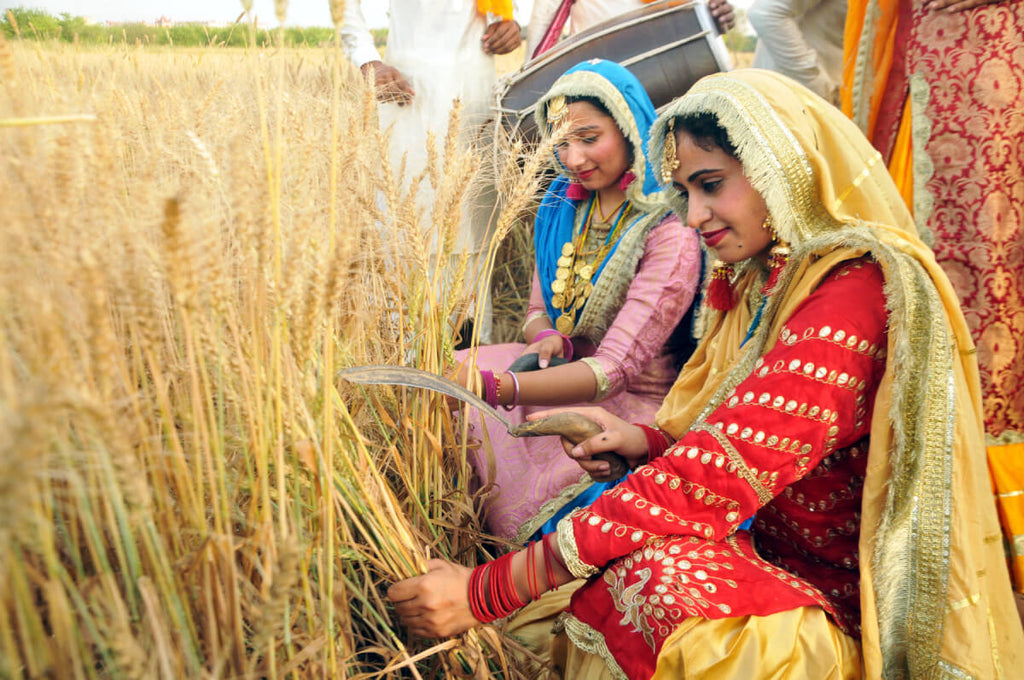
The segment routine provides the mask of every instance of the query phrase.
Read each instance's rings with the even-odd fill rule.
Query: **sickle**
[[[400,385],[425,389],[442,393],[474,406],[482,413],[501,422],[512,437],[548,436],[555,435],[562,436],[576,445],[601,432],[602,428],[593,420],[581,414],[569,411],[559,413],[540,419],[513,425],[480,397],[460,384],[432,373],[411,367],[393,366],[359,366],[338,371],[337,377],[358,384],[375,384]],[[629,469],[623,457],[611,452],[594,453],[594,459],[606,461],[610,465],[609,473],[595,477],[590,475],[596,481],[608,481],[618,479],[625,475]]]

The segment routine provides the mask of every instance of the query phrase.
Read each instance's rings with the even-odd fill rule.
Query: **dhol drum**
[[[687,91],[698,79],[706,75],[732,69],[729,56],[718,36],[712,16],[705,3],[692,0],[665,0],[649,4],[592,27],[560,42],[499,82],[496,87],[496,111],[506,128],[514,133],[518,133],[535,142],[538,136],[533,115],[536,103],[560,75],[577,63],[596,58],[616,61],[631,71],[643,84],[655,107],[659,109]]]

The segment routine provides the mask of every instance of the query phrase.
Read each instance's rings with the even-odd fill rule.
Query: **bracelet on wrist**
[[[519,405],[519,397],[520,387],[518,379],[515,373],[511,371],[507,371],[507,373],[511,378],[513,385],[513,389],[511,403],[502,406],[507,411],[512,411]]]
[[[571,361],[573,357],[574,349],[572,341],[570,337],[553,328],[548,328],[540,331],[535,335],[532,342],[536,343],[545,338],[553,335],[557,335],[562,339],[563,358],[567,361]]]
[[[668,434],[659,428],[654,427],[639,423],[634,423],[634,425],[640,428],[643,432],[646,438],[648,454],[648,462],[662,456],[671,446],[674,442],[670,442]]]

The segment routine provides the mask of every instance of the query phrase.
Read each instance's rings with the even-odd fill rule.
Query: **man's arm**
[[[404,105],[410,102],[415,94],[411,85],[403,74],[395,68],[382,61],[362,12],[360,0],[350,0],[345,7],[345,21],[340,30],[342,45],[348,59],[360,68],[365,77],[373,79],[377,99],[381,101],[394,102]]]

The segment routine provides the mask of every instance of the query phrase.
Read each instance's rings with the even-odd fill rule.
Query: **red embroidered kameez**
[[[755,369],[707,419],[708,431],[689,431],[662,457],[641,468],[626,481],[559,525],[560,533],[569,523],[580,561],[605,571],[574,594],[570,611],[575,620],[603,637],[606,647],[628,677],[650,677],[665,639],[688,617],[719,618],[769,614],[806,605],[821,606],[846,634],[859,635],[858,541],[861,493],[874,392],[884,368],[887,317],[880,270],[876,264],[860,260],[836,268],[783,326],[776,346],[757,362]],[[760,485],[760,498],[734,461],[738,454]],[[739,522],[754,514],[753,530],[735,532]]]

